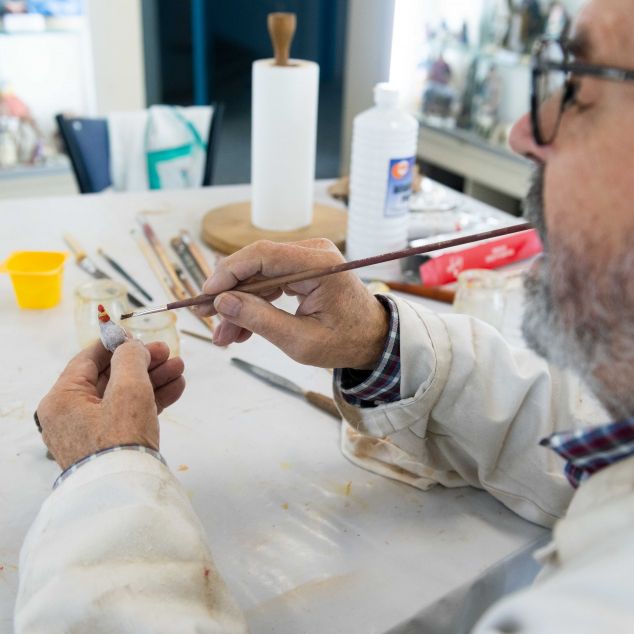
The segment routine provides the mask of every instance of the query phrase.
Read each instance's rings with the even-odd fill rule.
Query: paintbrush
[[[139,248],[163,289],[167,297],[175,296],[165,273],[153,252],[148,245],[134,229],[129,232],[135,240]]]
[[[395,281],[387,281],[383,282],[392,290],[399,292],[418,296],[437,301],[452,304],[456,293],[452,290],[415,284],[404,283]]]
[[[140,286],[140,284],[128,273],[123,268],[119,263],[109,256],[99,247],[96,252],[107,261],[110,266],[133,286],[150,301],[153,301],[152,296]]]
[[[181,230],[180,235],[181,239],[200,270],[205,279],[209,278],[212,274],[212,270],[205,258],[202,251],[187,230]]]
[[[200,290],[202,287],[207,278],[202,272],[187,246],[181,238],[177,236],[172,238],[170,241],[171,246],[180,259],[183,265]]]
[[[74,237],[67,233],[62,237],[75,256],[76,264],[87,273],[96,279],[112,279],[111,277],[98,268],[94,262],[86,253],[74,238]],[[131,293],[127,292],[128,301],[135,307],[142,307],[146,305],[139,300]]]
[[[353,270],[410,256],[458,246],[469,243],[479,241],[528,230],[533,228],[529,222],[476,234],[469,235],[430,244],[343,263],[327,267],[323,267],[263,280],[243,283],[228,290],[252,293],[260,293],[270,291],[286,285],[311,279],[315,279],[346,271]],[[173,302],[164,305],[121,315],[122,320],[132,317],[203,304],[212,303],[217,295],[202,294],[192,298]]]
[[[196,304],[191,302],[196,298],[195,291],[188,281],[184,284],[182,270],[176,267],[169,258],[168,254],[151,226],[144,217],[143,214],[137,214],[137,220],[140,225],[144,235],[154,255],[167,275],[171,292],[178,301],[174,302],[170,305],[178,303],[184,307],[192,306]],[[214,330],[214,326],[212,318],[194,314],[212,333]],[[127,317],[137,316],[137,313],[131,313]],[[152,310],[149,314],[156,312],[162,312],[157,310]]]

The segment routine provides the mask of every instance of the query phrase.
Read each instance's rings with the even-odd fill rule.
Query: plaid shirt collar
[[[582,482],[598,471],[621,460],[634,455],[634,418],[618,422],[567,432],[559,432],[541,440],[540,444],[553,450],[566,460],[565,473],[572,486],[576,488]]]

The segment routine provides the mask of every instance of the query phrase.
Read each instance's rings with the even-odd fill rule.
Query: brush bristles
[[[134,317],[138,317],[165,311],[169,309],[167,305],[163,305],[152,308],[137,311],[121,315],[120,319],[122,320]]]

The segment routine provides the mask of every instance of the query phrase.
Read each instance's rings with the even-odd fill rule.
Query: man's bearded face
[[[625,417],[634,414],[634,391],[629,385],[619,385],[619,378],[614,376],[610,369],[617,362],[627,361],[631,356],[634,346],[634,294],[631,290],[634,276],[634,250],[627,247],[627,236],[622,237],[620,248],[608,251],[603,244],[600,227],[593,235],[586,231],[571,231],[569,235],[549,235],[544,216],[544,167],[538,167],[534,173],[530,190],[525,202],[525,216],[536,227],[544,245],[544,254],[534,264],[525,280],[526,302],[523,324],[523,334],[529,346],[539,354],[557,365],[570,368],[579,373],[608,409],[617,417]]]

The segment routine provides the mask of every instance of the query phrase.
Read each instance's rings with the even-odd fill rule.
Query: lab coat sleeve
[[[102,455],[81,467],[64,481],[45,501],[24,542],[20,556],[20,581],[14,617],[16,634],[76,632],[133,634],[181,633],[230,633],[246,631],[245,621],[214,566],[203,529],[192,508],[187,496],[167,467],[150,455],[130,450]]]
[[[450,487],[470,485],[484,489],[527,520],[550,527],[564,512],[573,492],[562,473],[563,461],[550,451],[538,445],[539,440],[555,431],[574,428],[589,423],[601,408],[579,390],[578,382],[553,368],[529,350],[510,347],[493,327],[465,315],[433,313],[395,297],[399,312],[400,326],[401,400],[371,408],[360,408],[347,403],[335,384],[335,397],[345,419],[342,440],[343,453],[359,465],[425,489],[438,483]]]
[[[553,541],[535,555],[544,567],[533,585],[498,602],[488,610],[475,627],[474,634],[503,634],[508,631],[517,634],[559,634],[563,632],[582,634],[634,632],[634,594],[632,590],[631,573],[634,563],[634,537],[632,531],[634,520],[634,460],[631,456],[598,472],[582,484],[575,494],[564,519],[559,521],[553,530]]]

